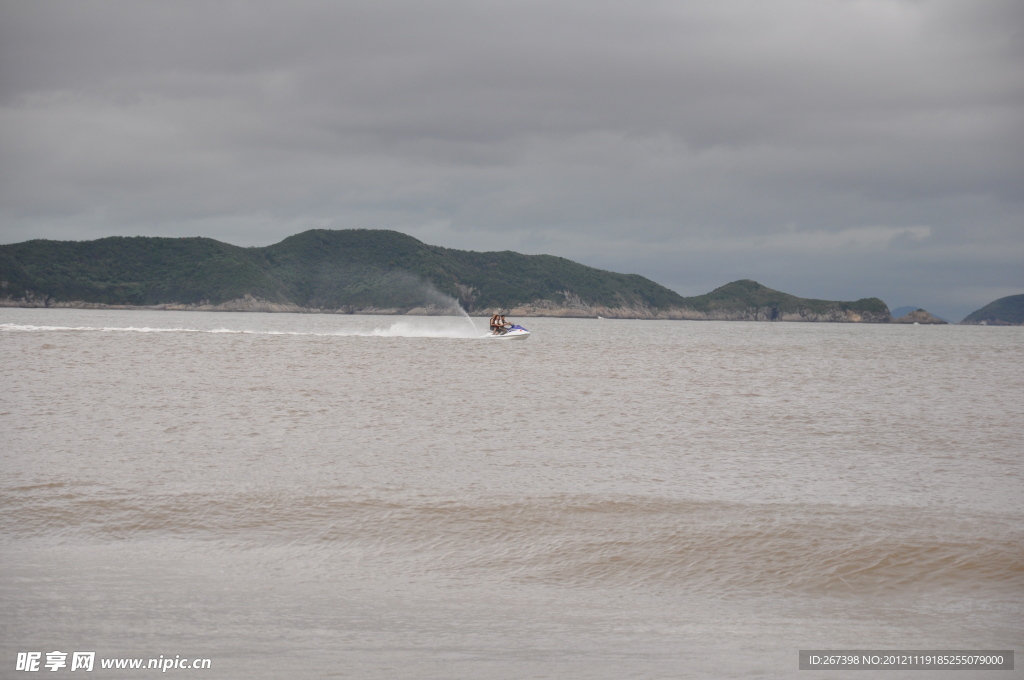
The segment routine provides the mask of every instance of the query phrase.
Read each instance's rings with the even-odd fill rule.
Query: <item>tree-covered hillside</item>
[[[274,301],[284,300],[286,295],[268,267],[265,259],[248,249],[205,238],[187,238],[111,237],[93,241],[77,242],[38,240],[0,246],[0,292],[5,297],[22,297],[128,305],[152,305],[169,302],[189,302],[210,301],[217,303],[250,294]]]
[[[440,293],[459,299],[470,311],[490,306],[505,307],[536,300],[564,302],[568,293],[589,304],[611,306],[636,305],[660,308],[681,304],[683,297],[643,277],[597,270],[559,257],[502,252],[470,252],[431,246],[398,232],[378,230],[311,230],[264,248],[243,248],[204,238],[115,237],[83,242],[37,240],[0,247],[0,296],[12,299],[68,301],[118,305],[218,304],[247,295],[266,300],[312,308],[408,307],[431,302],[430,284]]]
[[[579,316],[602,314],[654,318],[703,318],[773,320],[889,320],[886,305],[876,298],[847,302],[801,299],[746,280],[734,282],[705,295],[687,298],[641,276],[603,271],[559,257],[511,252],[470,252],[427,245],[408,235],[384,230],[310,230],[263,248],[243,248],[204,238],[116,237],[84,242],[34,241],[0,246],[0,302],[7,304],[46,305],[61,304],[218,306],[246,298],[295,309],[355,311],[377,309],[407,310],[414,307],[450,305],[453,297],[470,313],[493,308],[527,308],[557,315],[570,307]]]
[[[965,317],[961,323],[971,325],[1024,325],[1024,294],[1019,294],[998,299]]]
[[[745,279],[730,283],[704,295],[686,298],[686,306],[711,314],[718,312],[735,312],[746,309],[763,309],[767,311],[770,320],[789,314],[826,314],[833,311],[851,311],[888,316],[889,312],[887,305],[880,298],[866,298],[851,302],[832,301],[802,298],[771,289],[752,280]]]
[[[300,304],[319,307],[351,304],[360,291],[373,291],[374,287],[365,285],[368,279],[381,274],[399,271],[411,273],[434,285],[438,291],[456,298],[472,311],[486,307],[509,307],[539,299],[563,302],[568,292],[591,304],[608,306],[637,305],[661,308],[682,304],[682,296],[641,276],[620,274],[596,269],[562,258],[545,255],[525,255],[509,251],[495,252],[464,251],[427,245],[410,236],[392,231],[368,230],[312,230],[288,238],[262,250],[276,276],[288,285]]]

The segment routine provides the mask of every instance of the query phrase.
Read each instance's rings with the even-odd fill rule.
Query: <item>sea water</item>
[[[562,678],[793,677],[801,649],[1022,649],[1024,629],[1024,329],[830,324],[519,319],[534,335],[522,342],[487,342],[482,319],[319,315],[2,309],[0,318],[0,677],[13,677],[18,652],[95,651],[98,658],[210,658],[213,668],[169,673],[218,678]],[[92,677],[129,677],[98,664]],[[833,677],[803,670],[798,677]]]

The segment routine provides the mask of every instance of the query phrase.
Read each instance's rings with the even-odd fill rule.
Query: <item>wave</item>
[[[46,326],[6,323],[0,325],[0,331],[13,332],[97,332],[120,333],[179,333],[290,336],[341,337],[396,337],[419,338],[477,338],[483,335],[467,317],[468,323],[449,323],[441,321],[418,322],[402,321],[396,322],[385,328],[375,328],[367,330],[340,330],[325,332],[306,332],[218,328],[214,329],[143,327]]]
[[[141,496],[124,493],[81,492],[69,486],[18,487],[0,495],[0,536],[9,541],[44,537],[48,541],[130,541],[154,537],[227,541],[243,546],[283,545],[310,551],[356,551],[382,565],[415,563],[418,568],[453,577],[472,571],[492,580],[547,583],[563,586],[687,587],[699,591],[795,591],[833,595],[886,595],[938,590],[995,590],[1015,597],[1024,591],[1024,532],[1017,518],[1003,516],[951,515],[923,509],[676,501],[644,498],[605,499],[585,496],[447,501],[353,498],[344,491],[317,494],[255,493]]]

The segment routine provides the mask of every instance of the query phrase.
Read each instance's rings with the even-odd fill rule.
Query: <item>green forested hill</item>
[[[680,304],[683,297],[639,275],[625,275],[592,268],[562,258],[545,255],[524,255],[510,251],[494,252],[463,251],[430,246],[399,232],[374,230],[312,230],[293,236],[262,250],[276,276],[290,288],[299,304],[319,307],[352,304],[371,304],[370,299],[358,297],[366,293],[378,293],[382,284],[371,283],[384,272],[408,272],[432,283],[440,292],[459,299],[472,310],[487,307],[509,307],[539,299],[565,302],[565,290],[591,304],[609,306],[637,305],[665,308]]]
[[[422,282],[429,281],[438,292],[457,298],[472,309],[492,306],[507,307],[540,299],[564,303],[567,292],[590,304],[609,306],[636,305],[663,308],[681,304],[683,297],[641,276],[601,271],[559,257],[502,252],[470,252],[430,246],[399,232],[379,230],[311,230],[264,248],[243,248],[204,238],[113,237],[83,242],[37,240],[0,246],[0,295],[13,299],[69,301],[117,305],[218,304],[248,295],[274,302],[313,308],[401,307],[429,303],[430,291]]]
[[[205,238],[184,238],[112,237],[93,241],[75,242],[35,240],[17,244],[0,246],[0,283],[4,297],[50,298],[59,301],[81,301],[105,304],[152,305],[169,302],[222,301],[240,297],[248,293],[273,300],[283,300],[286,294],[275,279],[265,260],[252,250]]]
[[[713,315],[717,313],[733,313],[748,309],[764,309],[769,321],[792,315],[823,315],[847,311],[880,317],[871,319],[877,321],[888,320],[889,312],[887,305],[880,298],[866,298],[851,302],[844,302],[802,298],[771,289],[751,280],[745,279],[730,283],[704,295],[686,298],[686,306]]]
[[[401,309],[443,303],[444,296],[456,298],[470,313],[494,307],[530,309],[558,315],[560,309],[572,308],[580,315],[604,314],[672,318],[726,318],[769,320],[888,320],[888,308],[876,298],[850,302],[807,300],[775,291],[749,280],[737,281],[705,295],[686,298],[641,276],[603,271],[559,257],[502,252],[473,252],[430,246],[402,233],[382,230],[310,230],[263,248],[243,248],[204,238],[115,237],[83,242],[37,240],[0,246],[0,299],[7,304],[45,305],[75,303],[142,306],[176,304],[216,306],[246,297],[306,309],[357,311],[361,309]]]
[[[1024,294],[1003,297],[994,301],[970,314],[961,321],[962,324],[975,325],[1024,325]]]

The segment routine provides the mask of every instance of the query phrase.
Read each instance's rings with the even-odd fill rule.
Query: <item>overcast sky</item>
[[[1024,3],[1019,0],[707,0],[642,1],[567,0],[195,2],[0,1],[0,243],[39,238],[84,240],[111,235],[207,236],[239,245],[266,245],[308,228],[390,228],[432,244],[465,249],[550,253],[611,270],[641,274],[690,296],[744,277],[796,295],[835,299],[879,296],[892,307],[915,303],[954,321],[995,298],[1024,292]]]

